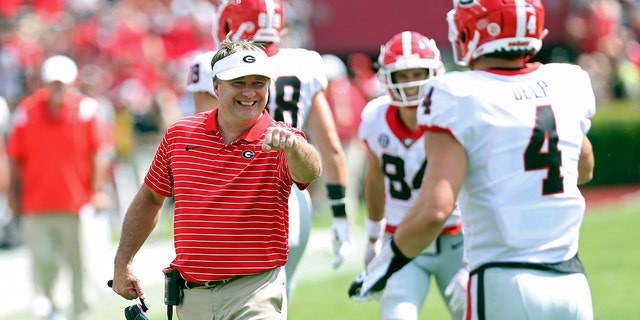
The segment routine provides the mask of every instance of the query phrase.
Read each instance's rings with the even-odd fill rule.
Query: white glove
[[[367,270],[360,272],[353,281],[349,289],[349,298],[354,301],[359,302],[367,302],[373,300],[379,300],[382,295],[382,290],[374,292],[369,292],[365,294],[361,295],[360,292],[363,283],[367,275]]]
[[[349,240],[349,221],[345,218],[338,217],[334,217],[332,227],[332,245],[333,251],[335,258],[333,265],[334,269],[339,267],[343,262],[346,257],[350,255],[351,251]]]
[[[373,242],[369,241],[367,241],[365,252],[364,259],[365,266],[367,266],[372,260],[380,251],[381,244],[380,241]]]
[[[453,312],[466,309],[467,301],[467,287],[469,276],[469,272],[464,268],[460,268],[450,281],[445,290],[444,295],[450,297],[448,304],[450,311]]]
[[[364,259],[365,267],[369,264],[376,254],[377,255],[380,251],[382,241],[377,240],[382,236],[382,230],[385,223],[384,219],[380,221],[374,221],[369,218],[365,219],[365,228],[367,233],[368,239],[365,252]],[[390,237],[383,240],[384,241],[390,240]]]
[[[368,301],[380,294],[385,287],[388,280],[392,274],[399,270],[412,260],[406,257],[400,253],[391,239],[391,241],[386,242],[382,247],[379,254],[375,256],[367,266],[365,271],[361,272],[353,281],[348,291],[350,299],[358,301]]]

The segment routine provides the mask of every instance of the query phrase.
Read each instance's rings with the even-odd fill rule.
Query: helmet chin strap
[[[474,34],[474,36],[473,40],[469,42],[467,49],[467,53],[464,58],[463,60],[468,66],[470,63],[471,58],[473,58],[474,54],[474,52],[477,48],[480,38],[480,33],[476,30]]]

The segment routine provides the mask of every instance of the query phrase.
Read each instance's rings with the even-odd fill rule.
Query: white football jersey
[[[196,54],[191,60],[190,64],[187,87],[187,92],[206,92],[215,97],[213,86],[211,61],[216,51],[207,51],[207,52]]]
[[[324,67],[324,63],[319,53],[309,50],[298,48],[280,48],[276,54],[269,58],[276,65],[277,75],[276,81],[272,81],[270,89],[270,96],[267,108],[271,116],[278,121],[283,121],[297,128],[302,128],[311,108],[313,99],[319,91],[326,89],[328,83]]]
[[[422,131],[418,130],[412,132],[399,118],[398,107],[390,105],[391,99],[387,94],[370,101],[363,110],[359,130],[359,136],[380,161],[385,177],[385,217],[389,226],[398,226],[409,209],[414,203],[421,185],[427,164],[424,147]],[[457,208],[445,223],[445,227],[456,225],[460,220],[460,214]]]
[[[424,96],[418,110],[418,123],[426,130],[443,130],[453,135],[466,151],[468,163],[467,173],[459,198],[465,235],[465,254],[472,269],[489,262],[506,261],[541,263],[553,263],[568,260],[577,253],[579,230],[585,209],[585,201],[577,186],[579,157],[583,138],[590,128],[590,119],[595,113],[595,99],[588,74],[577,66],[566,64],[553,64],[541,65],[536,62],[523,71],[477,71],[451,72],[434,79],[425,85]]]

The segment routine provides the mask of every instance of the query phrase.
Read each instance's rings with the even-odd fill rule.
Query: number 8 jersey
[[[268,111],[273,118],[278,121],[283,121],[301,130],[312,106],[313,99],[317,93],[326,88],[328,82],[324,68],[324,63],[319,53],[309,50],[298,48],[279,48],[278,52],[269,58],[272,63],[277,66],[277,79],[271,83],[269,102],[267,106]]]
[[[577,66],[566,64],[547,64],[531,63],[523,70],[495,70],[450,72],[427,83],[424,89],[425,94],[418,108],[418,122],[423,130],[439,131],[451,134],[465,149],[467,157],[467,174],[458,199],[461,208],[465,237],[465,251],[471,270],[487,262],[508,261],[539,263],[552,263],[569,260],[577,253],[579,230],[585,210],[585,202],[577,186],[579,158],[583,139],[590,127],[590,119],[595,113],[595,99],[588,74]]]

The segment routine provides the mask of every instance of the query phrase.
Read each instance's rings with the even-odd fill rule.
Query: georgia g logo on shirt
[[[255,155],[253,151],[251,150],[244,150],[246,151],[242,151],[242,157],[245,159],[252,159]]]

